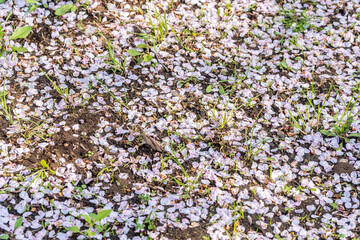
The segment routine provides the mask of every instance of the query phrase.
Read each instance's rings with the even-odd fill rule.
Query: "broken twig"
[[[165,150],[163,146],[157,141],[151,137],[147,135],[144,131],[141,126],[138,125],[138,129],[139,129],[142,136],[146,143],[147,144],[154,150],[160,152],[165,152]]]

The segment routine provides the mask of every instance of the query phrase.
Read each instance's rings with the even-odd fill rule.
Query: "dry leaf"
[[[141,134],[145,141],[150,147],[156,151],[161,152],[165,152],[165,150],[161,144],[157,141],[151,137],[147,135],[144,131],[141,126],[138,126],[139,129]]]

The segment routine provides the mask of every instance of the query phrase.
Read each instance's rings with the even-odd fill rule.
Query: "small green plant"
[[[115,96],[102,81],[98,80],[96,76],[97,81],[102,85],[102,86],[114,99],[115,100],[121,105],[126,108],[129,109],[127,98],[127,95],[125,90],[124,92],[124,98],[125,102],[119,100],[118,97]]]
[[[9,40],[12,40],[25,38],[29,35],[33,27],[31,26],[22,26],[24,27],[19,27],[15,29],[15,30],[10,37]]]
[[[5,34],[2,30],[1,24],[0,26],[0,57],[2,56],[5,51],[4,38],[4,34]]]
[[[67,4],[63,5],[56,9],[55,14],[57,16],[61,16],[71,11],[71,12],[75,12],[77,9],[77,7],[73,4]]]
[[[350,138],[352,137],[356,138],[360,138],[360,133],[352,133],[348,135],[349,130],[350,131],[352,123],[353,123],[355,117],[351,116],[347,118],[344,124],[339,123],[339,122],[333,125],[334,129],[333,131],[321,129],[320,132],[321,133],[326,136],[330,137],[334,137],[337,136],[340,138],[344,139],[346,143],[350,142]],[[342,143],[341,142],[340,147],[342,147]]]
[[[38,3],[37,5],[38,1],[36,0],[26,0],[27,3],[29,3],[29,6],[25,16],[26,17],[29,12],[33,12],[37,7],[39,7]]]
[[[98,34],[104,38],[106,40],[108,48],[109,54],[109,60],[106,60],[105,63],[108,63],[110,67],[114,73],[118,71],[119,72],[122,74],[125,74],[125,70],[126,60],[124,57],[120,57],[120,59],[116,58],[110,42],[103,34],[98,31]]]
[[[231,85],[231,89],[227,91],[231,97],[233,96],[238,88],[238,87],[247,77],[250,70],[250,66],[248,66],[248,69],[246,73],[242,75],[239,75],[238,71],[237,66],[238,63],[235,60],[231,59],[231,61],[234,65],[234,67],[233,72],[231,76],[234,79],[231,79],[231,78],[219,81],[219,83],[223,83],[223,82],[232,84]],[[220,89],[219,87],[219,92],[221,95]],[[250,90],[252,88],[248,86]]]
[[[19,217],[16,221],[14,225],[14,231],[20,227],[22,225],[23,221],[23,217]]]
[[[169,26],[171,27],[171,30],[175,38],[182,48],[187,51],[192,52],[194,51],[192,47],[191,49],[191,45],[193,45],[194,40],[198,35],[198,34],[193,28],[192,30],[184,29],[177,33],[173,26]],[[209,34],[204,32],[200,34]]]
[[[69,230],[67,231],[71,231],[74,233],[78,233],[83,235],[88,238],[90,238],[94,236],[98,233],[106,232],[110,230],[108,227],[109,227],[110,223],[108,222],[103,225],[102,223],[101,225],[101,220],[109,216],[112,211],[111,209],[109,210],[103,210],[101,211],[97,214],[93,213],[85,214],[81,214],[76,217],[81,217],[89,224],[89,228],[82,232],[78,226],[73,226],[65,229]]]
[[[214,120],[217,123],[220,129],[225,127],[233,118],[234,113],[237,109],[235,106],[238,100],[238,98],[230,111],[229,109],[229,104],[230,102],[229,99],[226,103],[225,108],[223,111],[218,111],[216,108],[217,104],[214,104],[213,108],[211,109],[210,110],[211,115],[209,115],[213,121]]]
[[[156,43],[161,43],[165,37],[169,34],[169,30],[168,25],[166,13],[162,14],[157,10],[155,10],[154,15],[155,16],[150,16],[149,21],[149,25],[150,23],[152,30],[152,34],[150,35],[154,36]]]
[[[144,222],[147,226],[148,230],[150,230],[151,231],[156,229],[155,220],[156,219],[151,219],[151,216],[153,212],[152,210],[149,215],[145,218]]]
[[[34,182],[38,179],[40,179],[42,181],[47,177],[49,173],[51,174],[55,174],[55,173],[49,166],[46,162],[46,161],[42,159],[40,163],[42,167],[42,168],[39,169],[34,173],[29,176],[34,176],[33,180],[32,180],[27,189],[28,190]]]
[[[98,178],[106,172],[109,173],[111,173],[111,182],[115,181],[114,180],[114,176],[115,172],[119,169],[114,165],[114,159],[109,159],[109,164],[111,165],[106,166],[101,160],[101,164],[102,163],[104,167],[101,170],[97,175],[97,179]]]
[[[217,123],[219,128],[223,128],[228,124],[230,123],[233,118],[234,114],[239,109],[243,106],[248,106],[246,107],[252,106],[252,101],[258,97],[263,94],[260,94],[255,97],[251,98],[246,101],[245,101],[239,106],[235,106],[238,102],[238,98],[236,98],[235,102],[232,107],[229,111],[229,106],[230,100],[227,100],[223,110],[219,112],[216,108],[217,104],[213,103],[213,107],[209,108],[210,112],[206,111],[209,118],[210,118],[215,122]]]
[[[67,87],[62,87],[60,86],[54,81],[40,68],[40,69],[46,77],[52,84],[54,88],[58,93],[58,94],[62,96],[64,100],[68,103],[72,103],[71,99],[73,98],[69,95],[69,88]]]
[[[282,238],[277,234],[275,234],[274,237],[278,240],[283,240],[283,238]]]
[[[334,203],[331,203],[328,205],[332,206],[332,210],[334,211],[338,210],[339,206],[337,204],[333,202]]]
[[[257,5],[255,2],[253,5],[252,3],[249,7],[249,11],[252,12],[256,10],[257,6]]]
[[[171,143],[170,146],[172,154],[168,156],[170,157],[168,158],[176,162],[178,166],[179,166],[185,177],[184,183],[182,180],[180,180],[170,175],[171,178],[180,186],[184,187],[186,194],[183,196],[188,197],[189,197],[190,192],[194,189],[197,183],[202,176],[203,174],[202,172],[198,173],[197,173],[196,177],[191,177],[186,171],[182,165],[179,160],[176,156],[176,152],[172,145],[175,143]]]
[[[297,110],[297,115],[296,115],[289,110],[288,111],[288,112],[290,116],[289,121],[291,125],[295,128],[299,130],[306,135],[307,127],[311,127],[315,129],[317,131],[319,128],[321,115],[332,88],[331,84],[327,94],[322,101],[321,105],[320,103],[320,99],[317,108],[315,105],[315,101],[316,101],[315,97],[316,93],[314,87],[312,83],[310,95],[309,97],[309,92],[306,92],[302,91],[303,94],[309,103],[307,104],[305,110],[301,111],[301,106],[298,105],[296,106]]]
[[[241,204],[240,206],[240,210],[239,207],[234,201],[234,206],[232,207],[233,213],[232,212],[233,222],[233,228],[232,232],[229,232],[228,229],[225,229],[225,230],[227,234],[230,239],[234,239],[234,237],[236,237],[240,235],[242,237],[241,239],[243,239],[244,236],[246,240],[247,239],[250,240],[250,238],[238,227],[240,226],[243,219],[245,218],[243,210]]]
[[[149,203],[147,202],[151,199],[149,194],[146,194],[144,193],[138,196],[140,198],[143,203]]]
[[[302,32],[306,31],[306,30],[311,27],[315,27],[313,26],[315,25],[308,23],[313,19],[307,15],[306,16],[307,9],[303,10],[300,14],[296,12],[296,11],[292,9],[288,10],[284,10],[279,11],[279,14],[284,18],[280,21],[283,23],[284,27],[288,29],[292,29],[295,32]]]
[[[355,93],[347,104],[340,94],[338,90],[334,88],[338,95],[341,99],[345,107],[344,111],[339,119],[337,114],[334,119],[335,120],[335,124],[333,124],[333,131],[321,129],[320,131],[323,135],[331,137],[335,137],[336,136],[344,140],[346,143],[349,142],[351,137],[358,138],[360,138],[360,133],[354,133],[348,134],[351,129],[351,126],[354,121],[354,117],[360,113],[354,114],[353,113],[354,109],[359,99],[360,95],[360,88],[359,86],[356,90],[358,91],[357,96],[355,101],[354,102],[355,97]],[[339,148],[342,148],[342,141]],[[344,123],[344,120],[346,114],[346,119]]]
[[[283,62],[282,60],[279,64],[279,68],[285,70],[289,71],[293,71],[293,70],[287,63],[285,58],[284,57]]]
[[[287,195],[291,192],[292,186],[290,186],[284,185],[282,188],[282,192]]]
[[[84,197],[84,195],[83,191],[86,187],[87,186],[83,184],[83,186],[82,184],[79,188],[78,186],[74,187],[74,191],[77,192],[71,196],[73,197],[80,196],[80,197]]]
[[[189,197],[190,192],[194,189],[196,184],[202,175],[202,173],[197,174],[197,176],[195,177],[190,177],[179,162],[176,163],[180,166],[185,175],[185,183],[184,183],[180,180],[172,176],[170,176],[178,185],[184,187],[186,194],[183,196],[185,197]]]
[[[245,217],[242,205],[239,206],[237,202],[234,202],[233,207],[232,205],[233,214],[232,212],[233,218],[233,227],[232,236],[236,236],[239,231],[238,227],[240,224],[240,223]]]
[[[12,124],[13,124],[13,119],[11,111],[8,105],[7,104],[7,100],[6,96],[8,95],[7,91],[5,89],[5,80],[3,84],[3,91],[0,91],[0,103],[3,113],[8,121]]]
[[[302,47],[298,42],[299,37],[297,33],[296,35],[292,37],[289,39],[289,43],[293,45],[302,50],[303,49]],[[300,59],[302,58],[298,56],[298,57],[295,58],[295,60],[300,58]],[[313,44],[317,44],[316,42]]]
[[[126,52],[135,59],[137,63],[138,64],[140,65],[142,61],[146,62],[150,62],[153,58],[150,53],[150,49],[149,45],[145,44],[141,44],[137,45],[137,48],[147,49],[145,51],[145,53],[141,53],[135,49],[130,49]]]
[[[89,150],[85,155],[85,156],[90,157],[94,155],[94,153],[93,152]]]
[[[0,235],[0,239],[12,239],[16,238],[14,236],[14,232],[22,225],[23,221],[23,217],[19,217],[15,222],[13,230],[13,234],[12,232],[11,236],[7,234],[4,234]]]
[[[140,219],[137,219],[136,221],[136,225],[135,229],[138,230],[144,229],[145,228],[145,224],[144,226],[143,221],[142,223]]]
[[[263,147],[266,142],[271,140],[274,138],[264,138],[259,141],[254,143],[254,135],[255,127],[257,123],[262,110],[258,113],[258,114],[255,122],[251,128],[251,132],[249,136],[249,131],[246,127],[245,132],[245,141],[246,145],[245,154],[245,160],[249,161],[255,157],[259,152],[263,151]]]
[[[186,80],[180,80],[178,86],[180,87],[184,85],[189,86],[190,84],[194,84],[194,85],[198,84],[199,79],[193,76],[188,77]]]
[[[41,124],[36,122],[29,119],[19,119],[16,115],[16,123],[20,126],[22,130],[21,134],[24,138],[27,144],[32,137],[36,136],[44,140],[45,141],[47,141],[46,136],[50,135],[48,134],[43,133],[42,128],[44,124],[44,123]],[[0,105],[3,111],[3,113],[9,122],[12,124],[15,122],[10,109],[7,103],[6,95],[8,95],[7,91],[5,89],[5,84],[3,90],[4,91],[0,91]]]
[[[11,45],[9,47],[12,51],[8,50],[9,51],[6,51],[4,43],[4,31],[3,33],[2,28],[0,25],[0,58],[5,52],[8,53],[9,53],[13,51],[15,52],[19,53],[23,53],[28,51],[28,49],[24,47],[19,47]],[[9,40],[13,40],[26,38],[30,33],[33,27],[31,26],[22,26],[24,27],[19,27],[15,29],[15,30],[10,37]]]
[[[46,137],[52,136],[49,134],[44,133],[44,130],[42,126],[46,123],[44,122],[42,123],[33,121],[29,119],[23,119],[19,120],[19,118],[17,122],[20,124],[21,128],[24,131],[20,134],[24,137],[26,143],[28,144],[33,137],[36,137],[45,141],[48,141]]]

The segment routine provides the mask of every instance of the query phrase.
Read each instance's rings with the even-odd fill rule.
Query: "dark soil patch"
[[[339,162],[335,165],[334,165],[333,169],[334,173],[340,174],[344,173],[348,173],[350,174],[353,170],[354,172],[354,167],[353,165],[346,162]]]
[[[136,183],[144,183],[145,181],[143,178],[135,174],[131,171],[131,169],[124,167],[117,167],[119,168],[119,172],[115,172],[114,177],[114,182],[109,184],[107,187],[109,187],[106,191],[107,194],[112,195],[112,196],[117,194],[118,193],[122,195],[126,195],[131,193],[132,191],[133,193],[133,184]],[[127,178],[121,178],[118,176],[122,173],[126,173],[127,174]],[[134,196],[137,197],[137,196],[138,195]]]
[[[23,161],[23,165],[30,167],[30,168],[36,166],[43,159],[49,164],[51,169],[55,169],[61,165],[60,158],[66,158],[66,164],[75,162],[76,159],[83,158],[87,158],[87,155],[89,152],[96,153],[96,149],[90,141],[84,136],[75,137],[71,132],[62,131],[55,134],[51,137],[51,141],[53,141],[55,145],[49,145],[43,149],[36,149],[33,154]],[[95,153],[91,158],[96,161],[96,156]]]
[[[79,124],[79,129],[75,130],[71,129],[66,132],[64,128],[52,135],[50,144],[43,149],[37,148],[32,155],[28,156],[22,163],[26,166],[35,167],[43,159],[49,164],[52,169],[56,169],[60,164],[59,158],[65,158],[67,162],[65,163],[73,162],[78,159],[83,159],[96,161],[98,149],[94,145],[90,139],[90,137],[96,130],[99,117],[95,114],[88,111],[84,111],[80,109],[76,109],[73,114],[67,117],[65,115],[66,126],[70,128],[76,124]]]
[[[33,30],[28,37],[29,41],[33,43],[45,45],[49,45],[50,43],[51,37],[51,33],[52,31],[49,25],[42,23],[40,23],[37,27],[33,29]]]
[[[66,118],[66,122],[68,126],[72,126],[76,124],[79,124],[79,132],[86,132],[88,136],[92,135],[97,129],[97,125],[99,121],[100,118],[98,114],[79,108],[75,108],[74,112]]]
[[[243,107],[243,109],[245,113],[249,118],[253,118],[257,119],[258,118],[262,118],[263,116],[262,109],[263,111],[263,106],[259,104],[257,104],[251,107]]]
[[[327,79],[321,79],[319,76],[315,75],[314,75],[312,80],[311,80],[310,84],[315,86],[315,90],[317,94],[327,94],[332,86],[336,86],[336,77]],[[336,92],[335,91],[332,87],[331,92],[332,93]]]
[[[56,82],[56,79],[51,76],[47,76],[44,75],[40,76],[39,76],[36,81],[37,85],[42,89],[46,87],[53,87],[51,82],[52,81],[55,82]],[[52,80],[50,81],[48,78],[48,77]]]
[[[5,130],[9,125],[9,123],[5,116],[1,115],[0,116],[0,140],[8,138],[7,137],[7,135]]]
[[[203,239],[203,237],[209,237],[211,236],[207,233],[206,228],[205,226],[197,226],[199,227],[189,228],[185,229],[185,230],[178,228],[170,228],[166,229],[168,230],[166,234],[164,234],[164,236],[170,239],[183,240],[192,239],[196,240],[197,239]]]
[[[190,96],[184,100],[182,102],[184,109],[185,110],[188,112],[192,112],[196,114],[198,120],[206,118],[206,113],[200,102],[200,98],[192,94],[190,94]]]

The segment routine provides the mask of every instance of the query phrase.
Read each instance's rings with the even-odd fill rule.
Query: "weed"
[[[234,204],[232,208],[233,210],[233,227],[232,236],[236,236],[238,231],[239,231],[238,227],[240,224],[241,220],[245,218],[242,205],[241,204],[239,208],[239,206],[235,201]]]
[[[287,195],[291,192],[292,186],[290,186],[284,185],[282,188],[282,192]]]
[[[79,196],[84,197],[84,195],[83,191],[86,187],[86,185],[82,184],[84,185],[79,186],[81,187],[74,186],[74,191],[79,192],[79,194],[73,194],[72,197],[74,197]]]
[[[351,126],[354,120],[354,117],[360,113],[354,114],[353,113],[354,109],[359,99],[360,95],[360,87],[357,88],[358,93],[355,101],[354,102],[355,97],[355,93],[347,104],[340,94],[338,90],[334,88],[338,95],[341,99],[343,103],[345,108],[343,113],[340,117],[340,119],[339,120],[338,113],[334,118],[335,123],[333,126],[333,131],[321,129],[320,131],[323,135],[331,137],[337,136],[342,139],[345,140],[346,143],[350,141],[350,137],[360,138],[360,133],[354,133],[347,135],[351,129]],[[342,141],[339,148],[342,148]],[[346,119],[344,123],[344,118],[346,114]]]
[[[309,92],[306,92],[302,91],[303,94],[306,98],[309,104],[305,106],[305,109],[298,105],[296,107],[298,111],[297,116],[294,114],[289,110],[288,111],[290,117],[289,119],[292,126],[300,131],[305,134],[309,131],[311,127],[316,129],[317,131],[319,128],[320,118],[326,102],[329,96],[330,92],[332,88],[332,85],[331,85],[327,94],[322,101],[321,105],[319,100],[318,99],[319,102],[317,108],[315,106],[315,92],[314,85],[311,85],[312,89],[309,97],[308,98]]]
[[[294,10],[293,9],[287,10],[282,9],[284,10],[279,11],[279,14],[284,18],[280,21],[284,24],[284,28],[291,29],[295,32],[303,32],[306,30],[310,27],[314,27],[315,26],[309,23],[310,22],[312,18],[307,15],[306,14],[307,10],[306,9],[301,12],[300,15]]]
[[[135,229],[138,230],[144,229],[145,227],[145,226],[142,221],[138,218],[136,221],[136,225]]]
[[[54,88],[58,93],[60,95],[61,95],[64,100],[68,103],[72,103],[72,98],[73,97],[69,96],[69,91],[68,87],[63,87],[59,85],[54,81],[40,68],[40,69],[46,77],[52,84]]]
[[[57,16],[61,16],[69,12],[74,12],[78,9],[77,8],[74,4],[66,4],[64,5],[63,5],[56,9],[55,14]]]
[[[109,164],[109,166],[105,166],[105,165],[101,160],[102,165],[106,167],[103,167],[99,173],[97,175],[98,180],[99,178],[99,177],[103,175],[105,172],[110,173],[111,173],[111,182],[115,181],[114,180],[114,176],[115,172],[119,169],[115,166],[114,165],[114,161],[113,159],[109,159],[110,166]]]
[[[189,86],[191,83],[195,85],[198,83],[199,79],[193,76],[191,76],[186,79],[187,80],[179,81],[179,82],[178,86],[180,87],[184,85]]]
[[[24,27],[20,27],[16,28],[10,37],[9,40],[22,39],[27,37],[30,33],[33,27],[31,26],[22,26]]]
[[[24,47],[19,47],[11,45],[9,46],[8,51],[6,51],[4,43],[4,31],[3,33],[2,28],[0,25],[0,58],[5,52],[8,53],[14,52],[21,53],[28,52],[28,49]],[[30,33],[33,27],[31,26],[22,26],[24,27],[19,27],[15,29],[15,30],[9,38],[9,40],[23,39],[27,37]],[[8,17],[11,16],[12,12],[11,11]]]
[[[165,37],[169,34],[169,30],[168,25],[166,13],[162,14],[156,9],[154,13],[154,17],[150,16],[149,21],[150,26],[151,24],[152,36],[154,36],[156,43],[161,43]]]
[[[126,73],[125,72],[126,59],[123,57],[119,60],[115,58],[115,55],[110,43],[110,42],[103,34],[98,31],[98,34],[101,36],[106,40],[108,48],[109,54],[109,60],[105,61],[106,64],[107,62],[114,73],[118,71],[122,74]]]
[[[28,9],[25,15],[25,17],[27,16],[29,12],[32,12],[38,7],[40,6],[37,4],[36,5],[37,1],[30,0],[26,0],[27,3],[28,1],[29,5]]]
[[[0,91],[0,104],[4,114],[7,120],[12,124],[13,124],[13,120],[11,111],[8,105],[7,104],[7,100],[6,95],[7,97],[8,93],[5,89],[5,81],[3,84],[3,91]]]
[[[201,172],[196,175],[196,177],[192,177],[187,173],[177,157],[176,158],[176,153],[173,148],[172,144],[170,144],[170,146],[172,154],[166,159],[171,159],[176,162],[178,166],[179,166],[185,177],[185,183],[184,183],[180,180],[172,176],[170,176],[178,185],[184,187],[186,194],[183,196],[189,197],[190,192],[194,189],[198,181],[202,176],[203,173]]]
[[[248,69],[246,73],[244,75],[240,76],[239,76],[237,68],[237,62],[231,59],[231,60],[234,65],[234,67],[232,75],[233,80],[231,79],[227,79],[219,81],[219,83],[226,82],[232,83],[230,91],[228,91],[229,95],[232,96],[234,95],[238,87],[242,82],[242,81],[246,79],[250,70],[250,67],[248,67]],[[249,87],[250,89],[252,88],[250,87]],[[220,87],[219,90],[220,92]]]
[[[255,125],[256,127],[257,122],[262,111],[262,109],[258,114],[258,115],[255,122],[251,128],[251,131],[250,136],[249,136],[247,127],[245,130],[245,137],[246,143],[245,156],[245,160],[249,161],[254,158],[255,155],[262,151],[262,148],[266,142],[272,140],[273,138],[265,138],[253,144]]]
[[[125,102],[119,100],[107,87],[106,85],[105,87],[105,84],[96,78],[97,80],[108,93],[121,105],[128,109],[129,109],[127,98],[127,95],[125,90],[124,92],[124,98]]]
[[[256,10],[257,6],[257,5],[255,2],[253,5],[252,3],[249,7],[249,11],[252,12]]]
[[[283,240],[283,238],[282,238],[277,234],[275,234],[274,237],[278,240]]]
[[[49,166],[46,162],[46,161],[42,159],[40,163],[42,167],[34,173],[30,175],[31,177],[34,176],[33,180],[32,180],[27,189],[27,190],[36,182],[40,180],[41,181],[42,181],[47,177],[49,173],[51,174],[55,174],[55,173]]]
[[[338,210],[339,206],[337,204],[333,202],[334,203],[331,203],[328,205],[332,206],[332,210],[334,211]]]
[[[229,106],[230,100],[226,100],[226,103],[224,107],[224,110],[220,111],[217,110],[216,107],[218,104],[210,102],[208,103],[214,105],[211,109],[208,105],[206,108],[207,116],[217,123],[218,127],[221,129],[223,128],[230,123],[233,118],[234,114],[235,113],[242,107],[245,105],[246,107],[252,106],[252,101],[258,97],[263,94],[259,94],[259,95],[244,102],[239,106],[235,106],[238,102],[238,98],[236,98],[235,103],[230,105]]]
[[[171,25],[171,29],[175,38],[182,48],[187,51],[192,52],[194,51],[190,48],[190,44],[189,43],[193,41],[193,39],[197,37],[198,33],[194,30],[189,31],[188,29],[184,29],[181,33],[176,32],[176,31]],[[208,34],[206,33],[201,33],[204,34]]]
[[[12,234],[11,235],[11,236],[7,234],[4,234],[0,235],[0,239],[15,239],[14,232],[22,225],[23,221],[23,217],[19,217],[15,222]]]
[[[293,71],[295,70],[291,68],[287,63],[285,58],[284,57],[283,62],[282,60],[279,64],[279,68],[285,70],[289,71]]]
[[[44,133],[42,126],[45,125],[45,122],[41,123],[37,122],[27,119],[22,119],[18,121],[21,126],[22,130],[23,130],[22,135],[24,137],[25,141],[26,144],[30,143],[30,141],[33,137],[37,137],[45,141],[48,141],[46,137],[52,136],[49,134]]]
[[[211,116],[210,114],[210,116],[218,125],[220,129],[223,128],[232,120],[235,110],[239,109],[237,108],[235,108],[236,102],[237,104],[238,98],[235,103],[231,108],[231,110],[229,110],[229,105],[230,101],[228,99],[226,102],[225,109],[222,111],[220,111],[216,110],[216,105],[215,103],[212,109],[210,109]],[[209,118],[209,113],[208,116]]]
[[[141,230],[145,228],[147,225],[147,229],[151,231],[156,229],[155,221],[156,220],[151,218],[153,211],[151,211],[149,215],[147,215],[143,222],[141,218],[138,218],[136,221],[136,225],[135,229],[137,230]]]
[[[346,119],[345,123],[341,124],[341,121],[340,121],[333,125],[334,129],[333,131],[325,130],[320,130],[321,133],[326,136],[333,137],[337,136],[345,140],[346,143],[350,142],[350,137],[360,138],[360,133],[354,133],[347,135],[347,134],[350,130],[350,128],[354,120],[354,116],[351,116]]]
[[[0,57],[2,57],[2,56],[6,51],[4,42],[4,38],[5,32],[4,34],[1,24],[0,26]],[[11,10],[11,11],[5,20],[5,22],[7,22],[13,13],[13,10]],[[0,0],[0,4],[1,2],[1,0]]]
[[[101,211],[97,214],[93,213],[85,214],[81,214],[75,217],[81,217],[89,224],[89,228],[85,231],[80,231],[80,229],[78,226],[74,226],[65,229],[69,230],[67,231],[71,231],[74,233],[78,233],[83,235],[88,238],[90,238],[98,233],[106,232],[110,230],[109,225],[111,224],[108,222],[104,224],[105,225],[101,224],[101,220],[107,217],[112,212],[111,208],[110,210],[103,210]]]
[[[144,223],[147,224],[148,231],[149,230],[151,231],[156,229],[155,223],[155,219],[151,219],[151,216],[153,212],[152,210],[150,213],[145,219]]]
[[[94,155],[94,153],[93,152],[89,150],[85,155],[85,156],[90,157]]]
[[[140,65],[142,61],[149,62],[153,59],[153,58],[150,53],[149,54],[150,49],[149,45],[145,44],[141,44],[137,45],[137,48],[147,49],[146,50],[147,53],[141,53],[135,49],[130,49],[126,52],[131,56],[134,57],[134,58],[139,66]]]
[[[2,28],[0,24],[0,57],[2,56],[5,51],[4,36],[4,31],[3,33]]]
[[[149,194],[146,194],[144,193],[138,196],[141,200],[142,202],[147,204],[150,199],[151,199]]]

